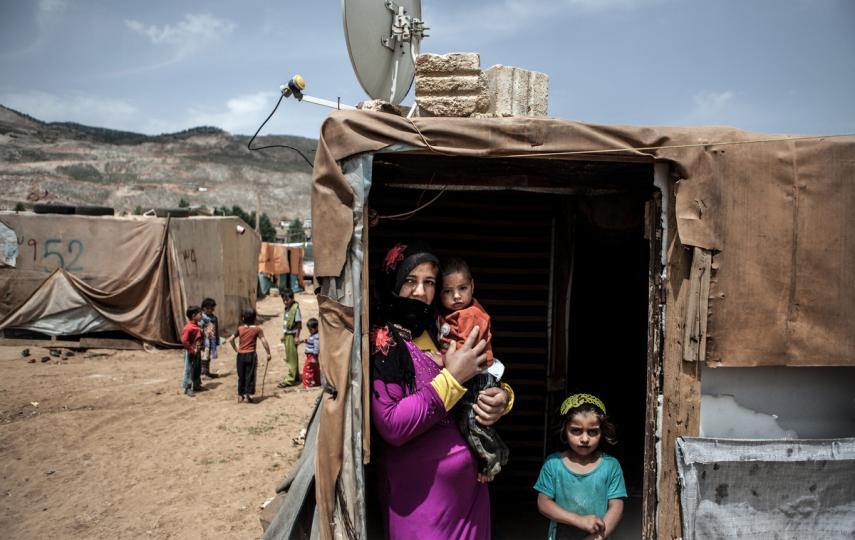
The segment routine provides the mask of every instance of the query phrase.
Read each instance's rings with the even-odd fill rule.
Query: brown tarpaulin
[[[259,238],[255,232],[239,235],[234,231],[238,218],[199,218],[177,219],[98,217],[27,214],[1,214],[0,220],[17,234],[19,251],[14,267],[0,269],[0,328],[20,327],[45,315],[63,311],[63,296],[80,299],[101,316],[132,336],[158,345],[176,345],[188,304],[199,304],[206,295],[215,298],[223,332],[236,326],[241,309],[254,305],[257,276],[255,268]]]
[[[727,366],[784,365],[855,365],[855,211],[855,137],[822,138],[767,142],[785,137],[757,134],[725,127],[667,128],[593,125],[552,119],[519,117],[495,119],[442,118],[407,119],[389,114],[358,111],[334,112],[323,124],[313,176],[313,223],[324,224],[314,229],[315,271],[318,276],[340,276],[352,233],[354,196],[337,162],[359,153],[376,151],[394,144],[403,144],[429,154],[494,157],[536,157],[585,160],[587,156],[641,156],[673,162],[677,185],[676,213],[679,238],[684,245],[715,250],[707,362]]]

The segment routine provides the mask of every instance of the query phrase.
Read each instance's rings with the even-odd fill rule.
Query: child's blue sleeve
[[[552,499],[555,499],[555,486],[554,469],[552,465],[554,462],[550,455],[542,467],[538,479],[534,487],[534,489]]]
[[[610,499],[626,498],[627,496],[624,479],[621,467],[617,459],[613,460],[613,465],[607,490],[607,498]]]

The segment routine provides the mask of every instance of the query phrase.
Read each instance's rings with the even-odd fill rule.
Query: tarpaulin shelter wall
[[[824,440],[757,440],[682,438],[678,440],[677,462],[682,483],[681,498],[684,510],[683,521],[687,540],[708,540],[730,538],[851,538],[855,529],[855,499],[852,494],[855,483],[855,438]]]
[[[686,361],[686,328],[697,323],[703,331],[693,337],[705,345],[695,359],[726,366],[783,365],[855,365],[855,214],[847,210],[855,205],[855,137],[793,138],[753,134],[730,128],[660,128],[594,125],[541,118],[464,119],[450,118],[408,119],[381,113],[346,111],[332,113],[323,126],[313,174],[313,223],[324,225],[313,230],[315,273],[333,303],[321,304],[321,332],[326,352],[322,369],[333,390],[323,395],[316,463],[317,530],[321,538],[364,536],[364,515],[354,510],[362,498],[362,478],[357,456],[369,457],[366,394],[356,392],[367,379],[366,329],[358,325],[365,317],[365,282],[353,279],[364,269],[363,205],[370,189],[370,153],[394,147],[447,156],[597,160],[646,158],[667,163],[673,176],[664,196],[670,211],[664,224],[670,240],[664,289],[666,309],[662,385],[661,456],[672,456],[677,436],[697,434],[700,391],[698,363]],[[665,457],[658,478],[658,535],[671,538],[681,535],[675,463]],[[333,313],[344,308],[354,309],[353,334],[333,330],[347,325]],[[356,430],[361,422],[362,453],[355,451]],[[361,168],[363,182],[354,182],[353,167]]]
[[[173,288],[173,309],[181,316],[176,318],[176,330],[179,334],[185,322],[183,313],[189,305],[200,305],[204,298],[211,297],[217,302],[216,312],[219,320],[221,336],[231,332],[239,325],[241,311],[255,307],[257,281],[254,263],[257,259],[260,246],[260,236],[237,217],[195,217],[186,219],[172,219],[170,223],[170,251],[173,271],[176,278],[171,283],[180,285],[178,289]],[[237,232],[237,225],[242,225],[246,231],[242,234]]]
[[[39,214],[10,214],[0,214],[0,221],[15,232],[19,251],[14,266],[0,267],[0,329],[27,326],[47,316],[64,317],[69,326],[80,328],[79,321],[74,321],[75,309],[95,313],[110,325],[140,339],[154,344],[173,345],[177,343],[188,299],[198,303],[207,294],[217,299],[222,326],[236,326],[240,309],[250,304],[254,296],[256,250],[260,239],[254,233],[236,240],[235,226],[242,222],[237,218],[192,218],[180,219],[97,217]],[[226,251],[236,254],[237,259],[223,262]]]

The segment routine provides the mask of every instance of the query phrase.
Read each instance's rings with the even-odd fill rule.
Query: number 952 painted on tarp
[[[84,268],[77,263],[84,250],[84,245],[82,241],[75,239],[67,241],[56,239],[48,239],[44,241],[43,247],[42,262],[46,265],[43,269],[47,272],[52,272],[60,267],[69,272],[80,272]]]

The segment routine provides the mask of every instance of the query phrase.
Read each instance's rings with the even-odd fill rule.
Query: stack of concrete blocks
[[[548,78],[545,74],[508,66],[496,65],[484,72],[480,68],[480,55],[476,53],[453,53],[445,55],[423,54],[417,57],[415,69],[416,92],[415,97],[419,116],[462,117],[545,116],[548,109]]]

